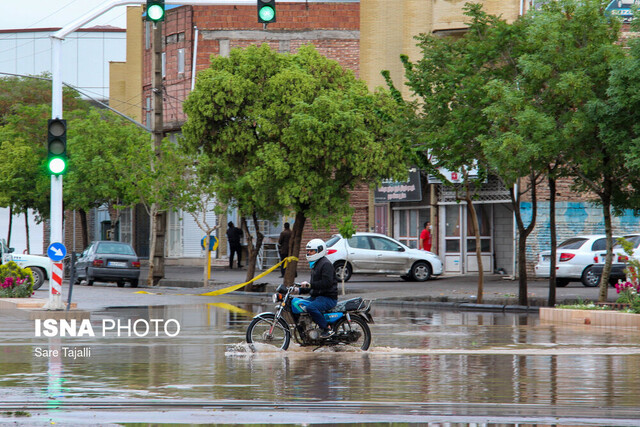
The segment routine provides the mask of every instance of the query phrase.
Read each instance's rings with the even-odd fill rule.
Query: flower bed
[[[33,294],[33,289],[34,279],[30,269],[24,269],[19,267],[15,262],[11,261],[6,264],[0,266],[0,298],[30,298]]]

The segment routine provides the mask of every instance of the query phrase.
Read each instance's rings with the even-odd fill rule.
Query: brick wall
[[[223,55],[233,48],[242,48],[250,45],[268,43],[275,51],[295,53],[302,44],[313,43],[320,53],[339,62],[342,66],[358,74],[359,58],[359,3],[296,3],[279,3],[277,9],[277,23],[269,24],[267,31],[257,20],[256,6],[184,6],[168,10],[165,21],[162,25],[165,57],[165,79],[164,126],[166,130],[178,130],[186,118],[182,108],[182,103],[190,91],[196,26],[199,34],[196,57],[196,72],[208,68],[211,55]],[[143,55],[143,117],[146,123],[146,98],[151,97],[151,65],[152,49],[145,49]],[[178,73],[178,51],[184,49],[184,73]],[[143,30],[143,46],[146,35]]]

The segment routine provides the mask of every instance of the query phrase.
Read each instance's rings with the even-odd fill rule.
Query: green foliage
[[[24,269],[19,267],[15,262],[11,261],[0,266],[0,297],[5,298],[24,298],[31,297],[33,293],[34,278],[30,269]]]
[[[365,84],[337,64],[321,55],[311,46],[302,46],[296,54],[279,54],[264,45],[232,50],[229,57],[212,57],[210,68],[199,73],[195,89],[183,105],[189,119],[183,128],[183,144],[190,152],[200,154],[197,167],[199,175],[210,177],[220,202],[237,206],[242,216],[257,213],[260,217],[267,218],[293,210],[315,219],[318,224],[327,225],[350,214],[347,192],[360,182],[372,182],[406,173],[400,144],[388,140],[388,126],[398,107],[388,92],[369,93]]]
[[[422,34],[416,38],[423,56],[413,64],[406,56],[400,56],[405,68],[407,84],[418,101],[412,102],[399,133],[414,149],[416,163],[423,169],[437,175],[439,167],[459,171],[477,167],[486,168],[487,158],[481,148],[481,139],[489,130],[492,124],[484,111],[492,101],[488,93],[487,83],[495,79],[509,79],[514,73],[515,61],[512,57],[521,29],[483,11],[481,5],[468,3],[464,6],[465,14],[470,17],[469,31],[459,38],[446,38]]]
[[[151,141],[149,134],[122,118],[110,112],[92,109],[86,112],[78,112],[68,123],[68,143],[69,165],[64,184],[64,199],[66,209],[82,209],[86,211],[92,208],[111,203],[115,204],[122,201],[129,192],[131,183],[137,181],[128,178],[134,173],[139,178],[139,171],[146,170],[145,165],[144,153],[150,149]]]
[[[50,205],[49,198],[50,178],[44,167],[46,155],[46,133],[47,121],[51,116],[51,84],[46,74],[38,78],[8,77],[0,78],[0,155],[3,160],[0,164],[0,206],[13,208],[14,213],[21,213],[33,208],[38,220],[48,217]],[[78,109],[85,110],[89,107],[74,90],[65,89],[63,95],[65,112]]]

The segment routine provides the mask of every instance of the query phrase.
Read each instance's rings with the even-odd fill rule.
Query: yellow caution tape
[[[220,302],[222,303],[207,303],[208,306],[213,306],[225,309],[229,311],[241,314],[253,315],[253,313],[249,311],[228,303]]]
[[[229,287],[218,290],[200,294],[198,295],[203,296],[215,296],[225,294],[234,291],[243,287],[267,275],[284,263],[284,267],[286,268],[288,263],[293,261],[297,261],[299,258],[292,256],[286,258],[280,262],[249,281],[236,285],[229,286]]]

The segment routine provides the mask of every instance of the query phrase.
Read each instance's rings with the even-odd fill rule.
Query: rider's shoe
[[[324,328],[320,334],[320,338],[327,338],[331,337],[334,333],[333,329],[330,326],[325,329]]]

